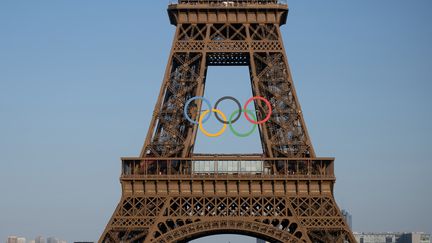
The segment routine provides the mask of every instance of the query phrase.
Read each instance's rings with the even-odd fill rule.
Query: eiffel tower
[[[286,23],[288,8],[286,3],[276,0],[180,0],[167,6],[171,25],[177,26],[164,78],[140,157],[122,158],[122,172],[121,177],[122,197],[98,242],[185,242],[209,235],[226,233],[241,234],[259,238],[272,242],[356,242],[335,201],[333,191],[335,181],[334,168],[334,158],[316,157],[305,124],[294,86],[281,36],[280,27]],[[206,107],[203,97],[208,66],[248,66],[252,88],[255,122],[262,121],[257,126],[263,150],[263,154],[194,154],[194,147],[199,125],[189,120],[200,116],[196,111]],[[248,164],[254,164],[256,169],[251,171],[240,170],[228,170],[223,166],[230,162],[231,168],[242,168]],[[207,170],[201,169],[203,164],[208,166]],[[237,113],[248,113],[241,109]]]

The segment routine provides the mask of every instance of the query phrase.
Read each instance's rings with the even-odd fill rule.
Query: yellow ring
[[[209,110],[206,110],[200,115],[199,120],[199,128],[201,132],[207,136],[212,137],[217,137],[221,135],[225,130],[227,126],[227,124],[223,123],[223,127],[216,133],[210,133],[205,130],[202,125],[202,121],[206,114],[210,112]],[[226,123],[227,119],[225,115],[222,111],[213,108],[212,111],[218,113]]]

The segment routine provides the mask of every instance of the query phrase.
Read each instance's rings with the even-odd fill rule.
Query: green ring
[[[237,113],[241,112],[245,112],[252,116],[255,122],[256,120],[257,122],[255,114],[250,110],[235,110],[230,116],[228,121],[229,127],[231,131],[235,136],[240,137],[247,137],[249,136],[256,130],[257,124],[254,124],[252,128],[249,132],[243,133],[238,133],[234,128],[232,125],[232,120]]]

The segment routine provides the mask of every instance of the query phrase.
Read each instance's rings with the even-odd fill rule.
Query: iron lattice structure
[[[275,0],[212,1],[190,0],[168,5],[168,12],[171,24],[177,27],[165,75],[141,155],[135,158],[122,158],[122,198],[98,242],[184,242],[207,235],[223,233],[243,234],[258,237],[273,242],[356,242],[333,197],[334,175],[334,158],[316,158],[305,124],[288,65],[279,27],[286,23],[288,6]],[[190,98],[203,95],[205,84],[207,67],[212,65],[249,66],[253,96],[263,96],[270,102],[273,110],[270,120],[258,126],[264,154],[193,154],[197,126],[187,121],[183,114],[185,103]],[[208,173],[196,173],[193,168],[194,161],[204,162],[236,161],[240,162],[261,161],[265,170],[261,173]],[[260,102],[255,102],[257,119],[262,119],[268,108]],[[198,99],[196,105],[200,111],[201,103]],[[197,115],[190,111],[191,117]]]

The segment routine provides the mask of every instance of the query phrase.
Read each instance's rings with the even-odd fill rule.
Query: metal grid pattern
[[[326,242],[355,243],[354,238],[342,216],[333,196],[333,187],[335,182],[333,158],[317,158],[308,134],[290,72],[279,28],[285,23],[288,8],[284,2],[273,0],[260,0],[221,1],[215,0],[181,0],[176,4],[170,4],[168,8],[170,22],[177,27],[164,78],[141,154],[138,158],[122,158],[122,197],[99,242],[184,242],[210,234],[223,233],[241,233],[265,239],[272,242],[299,242],[322,243]],[[197,126],[186,121],[183,115],[184,103],[193,96],[203,96],[207,69],[209,65],[249,66],[253,96],[263,96],[271,103],[273,113],[267,122],[258,126],[263,152],[258,155],[193,155]],[[233,161],[239,164],[255,161],[260,163],[260,170],[248,172],[212,170],[201,174],[193,164],[202,161],[212,165]],[[257,120],[263,119],[268,108],[260,102],[255,102]],[[202,104],[198,100],[188,112],[192,119],[196,118]]]

